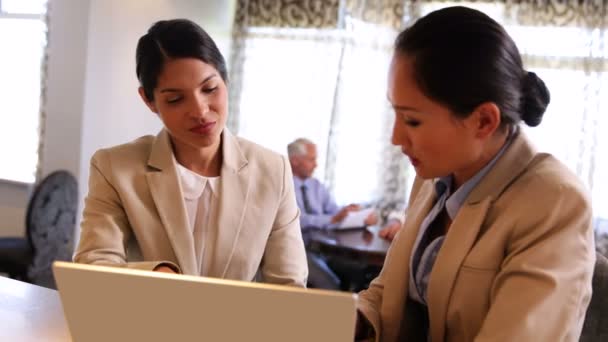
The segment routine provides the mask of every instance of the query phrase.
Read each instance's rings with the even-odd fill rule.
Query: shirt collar
[[[446,210],[451,220],[453,220],[469,194],[475,187],[492,168],[505,152],[507,148],[511,143],[515,134],[517,127],[513,127],[510,131],[506,141],[494,158],[472,177],[459,187],[457,191],[451,194],[451,190],[453,175],[439,178],[435,185],[436,192],[439,199],[443,195],[447,196],[446,206]]]
[[[298,189],[302,186],[304,185],[308,186],[310,184],[308,184],[311,178],[312,177],[309,177],[305,179],[303,179],[299,177],[294,175],[293,177],[294,179],[294,185],[296,189]]]
[[[206,185],[208,185],[211,191],[211,195],[214,196],[216,192],[216,182],[219,177],[205,177],[198,174],[188,169],[177,162],[176,164],[182,187],[183,195],[187,200],[198,200],[202,194],[204,190]]]

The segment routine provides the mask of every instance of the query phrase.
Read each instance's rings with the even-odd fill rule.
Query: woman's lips
[[[421,162],[417,159],[412,157],[409,157],[411,164],[415,167],[417,167],[420,163]]]
[[[420,164],[420,160],[411,156],[406,150],[402,148],[402,153],[408,157],[409,159],[411,164],[415,167],[416,167]]]
[[[196,134],[202,135],[206,135],[210,133],[212,131],[216,124],[216,122],[209,122],[199,125],[198,125],[190,129],[190,131]]]

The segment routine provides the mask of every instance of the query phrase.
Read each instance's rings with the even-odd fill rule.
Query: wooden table
[[[309,233],[310,244],[310,248],[318,251],[324,254],[343,256],[353,260],[357,260],[366,264],[382,267],[390,242],[378,236],[380,227],[376,226],[370,226],[372,227],[343,230],[314,230]]]
[[[59,295],[57,291],[37,286],[0,276],[0,341],[71,341],[69,331],[64,317]]]

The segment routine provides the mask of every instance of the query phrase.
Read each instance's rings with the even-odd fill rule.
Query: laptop
[[[103,341],[244,341],[353,341],[356,321],[356,294],[340,292],[200,277],[64,262],[54,262],[53,269],[67,323],[73,340],[90,342]]]

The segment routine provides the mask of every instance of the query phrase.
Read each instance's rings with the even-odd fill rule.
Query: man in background
[[[297,203],[301,212],[300,221],[302,230],[310,228],[332,229],[337,227],[351,211],[357,211],[361,209],[359,205],[353,204],[340,208],[336,203],[326,187],[318,180],[312,176],[316,166],[317,152],[316,145],[308,139],[300,138],[288,145],[288,154],[294,177],[294,183]],[[374,212],[367,217],[365,225],[372,225],[376,223],[377,219]]]
[[[312,229],[336,229],[350,211],[357,211],[361,209],[359,205],[351,204],[341,208],[337,205],[326,187],[312,175],[316,167],[317,152],[316,145],[310,140],[301,137],[288,145],[288,155],[294,177],[294,186],[297,203],[300,209],[300,222],[306,246],[309,242],[308,232]],[[314,253],[307,252],[309,271],[309,286],[313,287],[340,290],[340,280],[322,257]],[[365,225],[373,225],[377,223],[377,216],[373,211],[365,220]],[[341,268],[340,263],[335,261],[331,264],[336,268]]]

